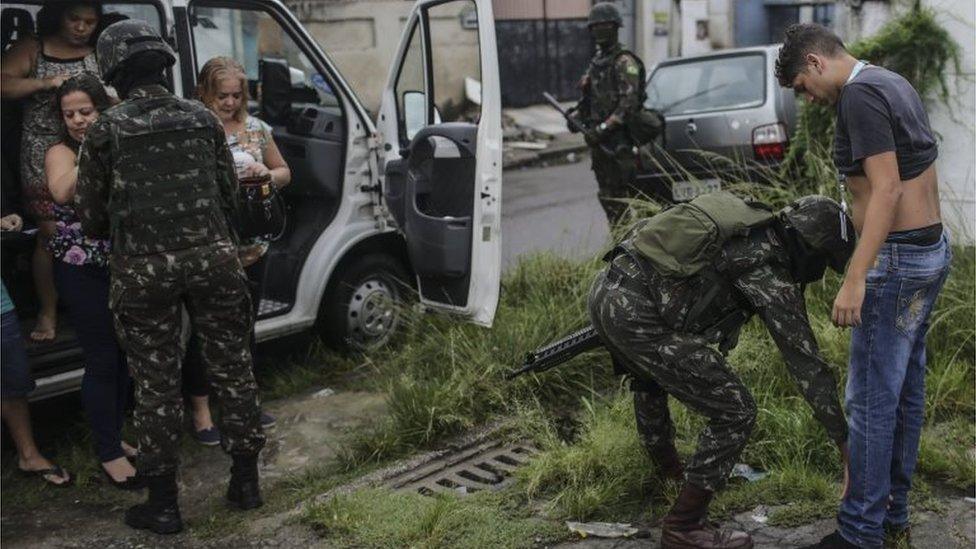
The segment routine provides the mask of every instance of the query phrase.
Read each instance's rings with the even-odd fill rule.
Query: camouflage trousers
[[[624,270],[617,269],[620,258],[600,274],[592,285],[588,303],[591,322],[617,363],[634,379],[636,424],[646,447],[651,448],[667,443],[675,435],[668,408],[669,395],[706,418],[707,424],[699,435],[697,449],[684,468],[687,481],[707,490],[715,491],[723,487],[754,426],[757,410],[750,392],[727,364],[723,356],[709,346],[702,337],[692,334],[678,333],[664,329],[656,304],[649,299],[648,292],[641,290],[645,281],[635,264]]]
[[[134,420],[140,451],[138,470],[150,476],[174,472],[178,464],[177,452],[182,424],[183,400],[181,389],[180,350],[179,340],[182,327],[182,307],[186,306],[194,331],[200,339],[200,351],[207,364],[210,384],[220,410],[219,423],[222,447],[228,454],[255,454],[263,447],[265,439],[260,426],[260,413],[249,345],[253,319],[248,286],[234,247],[230,242],[224,241],[212,245],[160,254],[111,258],[111,305],[120,342],[126,351],[136,389]]]
[[[616,225],[626,212],[628,205],[622,200],[637,195],[634,187],[636,175],[636,161],[633,155],[610,156],[598,148],[593,148],[591,167],[596,177],[599,189],[598,198],[611,226]]]

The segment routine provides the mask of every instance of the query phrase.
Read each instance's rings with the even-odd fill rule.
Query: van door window
[[[480,86],[481,76],[479,36],[476,5],[470,1],[460,1],[434,5],[427,10],[430,37],[433,79],[432,90],[436,112],[442,122],[470,121],[477,122],[480,115]]]
[[[195,57],[198,70],[212,57],[224,56],[236,59],[244,68],[253,93],[256,89],[259,75],[259,64],[262,59],[283,60],[287,62],[291,75],[292,97],[295,102],[338,108],[339,104],[333,89],[289,35],[271,15],[262,11],[246,9],[204,7],[197,5],[192,9],[191,22],[195,48]],[[251,93],[251,100],[255,100],[256,94]]]
[[[411,32],[407,50],[394,87],[396,97],[401,146],[405,147],[418,131],[428,124],[427,111],[427,97],[425,91],[425,79],[423,45],[420,33],[420,24],[416,23]]]

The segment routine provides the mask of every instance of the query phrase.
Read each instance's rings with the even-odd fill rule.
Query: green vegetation
[[[534,547],[542,542],[557,539],[563,535],[562,527],[536,517],[517,500],[512,500],[507,493],[483,493],[463,498],[447,495],[429,497],[414,493],[404,493],[378,489],[371,489],[335,497],[322,504],[309,507],[301,519],[313,525],[317,532],[328,537],[330,545],[345,547]]]

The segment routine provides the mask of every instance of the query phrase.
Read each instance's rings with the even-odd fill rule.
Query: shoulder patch
[[[627,74],[636,76],[639,75],[639,68],[636,64],[630,63],[627,64],[626,72]]]

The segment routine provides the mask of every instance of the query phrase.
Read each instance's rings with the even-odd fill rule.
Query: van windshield
[[[760,53],[737,56],[688,61],[660,67],[654,72],[648,84],[646,105],[669,115],[677,115],[719,110],[728,110],[757,107],[765,102],[766,77],[764,55]]]

